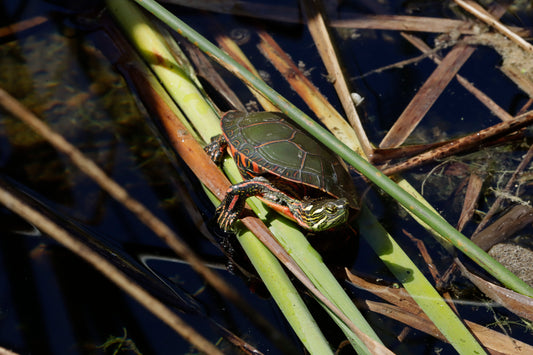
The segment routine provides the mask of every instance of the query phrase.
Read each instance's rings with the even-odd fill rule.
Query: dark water
[[[108,174],[178,233],[196,251],[219,269],[221,273],[249,302],[297,345],[296,339],[271,300],[252,293],[242,279],[225,271],[224,254],[209,240],[220,240],[221,232],[212,225],[213,209],[193,175],[174,154],[115,68],[117,55],[102,25],[108,19],[101,3],[81,2],[66,8],[62,3],[30,1],[2,3],[3,25],[42,16],[47,20],[28,30],[0,39],[0,85],[101,166]],[[108,258],[183,316],[188,322],[214,343],[220,336],[207,318],[223,325],[267,354],[280,352],[233,307],[208,287],[187,265],[176,260],[164,244],[138,220],[105,193],[66,158],[16,119],[0,111],[0,176],[3,186],[10,189]],[[25,354],[75,354],[114,353],[101,347],[109,337],[129,337],[143,354],[177,354],[194,353],[189,344],[77,257],[16,216],[1,207],[0,258],[0,346]],[[358,79],[354,79],[372,70],[419,54],[392,31],[345,31],[339,34],[341,53],[354,86],[366,100],[360,109],[371,140],[378,143],[435,66],[428,61]],[[425,143],[463,134],[497,123],[496,119],[456,83],[451,83],[411,139],[412,143]],[[215,15],[174,7],[184,20],[210,38],[216,20],[225,32],[247,30],[252,38],[241,47],[277,90],[305,110],[303,103],[256,49],[257,38],[253,34],[256,23],[227,15]],[[501,58],[491,48],[480,48],[460,71],[513,115],[526,102],[527,97],[497,70]],[[266,27],[296,62],[302,61],[316,86],[342,112],[310,37],[302,25],[265,23]],[[417,248],[400,232],[403,227],[426,242],[438,266],[444,270],[450,259],[441,248],[390,201],[371,190],[368,195],[370,206],[413,259],[419,258]],[[460,211],[458,186],[468,175],[439,172],[426,177],[433,165],[410,172],[407,177],[418,189],[424,180],[425,196],[451,221],[457,221]],[[506,310],[486,304],[467,282],[459,278],[453,284],[454,292],[475,303],[459,306],[462,315],[485,326],[502,317],[510,335],[531,343],[531,330]],[[397,322],[372,314],[366,316],[389,348],[398,353],[455,353],[452,347],[413,329],[402,344],[395,338],[403,327]],[[500,179],[515,168],[528,145],[514,143],[469,156],[467,162],[488,170],[486,184],[497,187]],[[395,2],[383,5],[380,12],[453,17],[448,7],[438,2]],[[359,246],[353,245],[353,269],[377,278],[395,281],[363,241]],[[309,302],[335,348],[343,339],[313,302]],[[373,13],[366,2],[351,1],[342,5],[339,11]],[[520,16],[504,18],[513,25],[531,26],[530,11]],[[234,86],[243,103],[251,99],[245,88]],[[486,210],[494,198],[489,192],[478,208]],[[227,353],[236,351],[224,344]],[[358,297],[368,297],[361,291],[357,291]],[[524,185],[526,199],[529,184]]]

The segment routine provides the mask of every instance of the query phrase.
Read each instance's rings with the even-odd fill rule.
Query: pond
[[[216,224],[215,208],[192,169],[175,151],[161,123],[142,99],[119,27],[103,2],[32,1],[3,3],[0,33],[0,86],[90,159],[131,196],[163,222],[258,313],[285,337],[280,343],[213,288],[132,212],[108,193],[65,155],[21,120],[0,108],[0,186],[64,229],[98,255],[103,257],[226,353],[239,353],[225,331],[229,331],[263,353],[306,353],[302,345],[230,232],[225,234]],[[19,354],[82,354],[115,353],[176,354],[199,352],[187,341],[85,261],[8,208],[2,206],[0,216],[3,226],[0,239],[0,354],[5,348]],[[435,63],[413,46],[413,36],[431,46],[441,46],[431,53],[445,57],[461,39],[475,48],[458,73],[512,118],[531,109],[531,81],[511,80],[507,66],[513,54],[499,36],[475,37],[486,29],[479,23],[473,31],[407,31],[382,28],[392,18],[361,24],[376,14],[459,20],[473,19],[451,1],[383,1],[378,3],[353,0],[327,6],[333,34],[349,85],[364,100],[356,107],[369,141],[378,146],[436,68]],[[473,214],[461,231],[470,237],[492,205],[502,194],[506,197],[491,222],[505,215],[513,206],[530,204],[530,164],[523,167],[509,191],[505,187],[531,146],[531,133],[527,127],[517,133],[477,144],[461,153],[435,159],[402,172],[403,177],[454,227],[459,222],[469,181],[480,178],[480,187]],[[214,43],[222,33],[234,40],[270,86],[312,118],[317,115],[258,48],[260,30],[270,35],[341,116],[344,110],[307,26],[298,22],[299,2],[270,2],[263,13],[239,17],[208,1],[189,7],[165,3],[165,7]],[[456,269],[448,279],[434,281],[430,268],[435,267],[442,277],[454,262],[454,256],[387,194],[352,170],[353,179],[365,205],[439,291],[451,295],[460,317],[533,345],[532,324],[487,297]],[[421,353],[455,354],[457,350],[449,343],[385,315],[369,310],[379,297],[346,281],[343,266],[375,283],[400,287],[398,277],[382,262],[367,239],[336,231],[308,236],[386,347],[398,354]],[[469,135],[503,122],[487,105],[487,99],[479,99],[458,79],[446,85],[404,145],[427,145]],[[331,347],[343,355],[355,352],[337,326],[299,282],[291,276]],[[501,23],[530,32],[533,22],[531,5],[515,2],[502,14]],[[214,67],[247,109],[258,110],[260,106],[253,94],[235,77],[215,63]],[[531,257],[531,221],[508,237],[507,244],[527,250],[519,258]],[[224,111],[231,107],[206,78],[201,79],[216,104]],[[459,257],[468,267],[493,280],[459,251]],[[433,264],[429,265],[414,237],[425,246]],[[178,43],[191,55],[187,40],[175,34]],[[233,10],[247,10],[242,4]],[[211,12],[200,6],[214,6]]]

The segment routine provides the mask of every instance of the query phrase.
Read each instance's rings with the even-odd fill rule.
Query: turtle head
[[[303,227],[309,230],[318,232],[328,230],[336,227],[344,223],[348,220],[349,212],[349,204],[347,198],[341,198],[339,199],[332,199],[314,200],[302,201],[296,206],[291,211],[298,223]]]

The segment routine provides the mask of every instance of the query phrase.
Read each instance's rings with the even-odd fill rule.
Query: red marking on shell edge
[[[260,173],[261,171],[261,169],[257,163],[253,162],[251,162],[252,171],[255,173]]]

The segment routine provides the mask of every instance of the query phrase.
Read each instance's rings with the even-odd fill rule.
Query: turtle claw
[[[221,229],[227,232],[231,232],[234,224],[244,209],[246,197],[239,194],[238,187],[236,190],[235,185],[228,189],[226,196],[219,206],[217,207],[216,212],[218,216],[217,221]]]
[[[231,232],[233,229],[234,224],[236,221],[238,217],[238,213],[233,212],[229,212],[223,208],[224,203],[220,203],[222,204],[217,208],[216,213],[218,216],[217,221],[221,229],[225,232]]]

